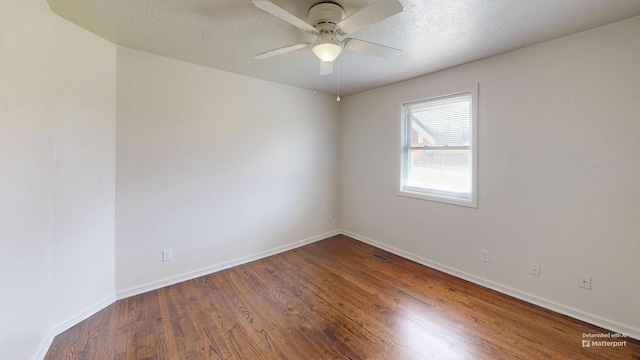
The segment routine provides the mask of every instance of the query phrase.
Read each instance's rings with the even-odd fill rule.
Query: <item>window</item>
[[[477,184],[476,180],[477,166],[477,103],[478,83],[460,88],[435,94],[416,97],[401,100],[401,142],[399,195],[408,196],[473,207],[477,207]]]

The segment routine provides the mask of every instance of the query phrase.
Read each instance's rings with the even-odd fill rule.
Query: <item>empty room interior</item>
[[[3,0],[0,4],[0,233],[4,252],[0,266],[0,358],[9,360],[38,359],[640,359],[640,0],[606,0],[336,0],[139,0]]]

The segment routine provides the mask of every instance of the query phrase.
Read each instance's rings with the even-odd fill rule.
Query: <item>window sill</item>
[[[396,195],[407,197],[424,200],[436,202],[473,208],[478,208],[477,201],[471,200],[464,200],[446,196],[415,192],[405,191],[398,191]]]

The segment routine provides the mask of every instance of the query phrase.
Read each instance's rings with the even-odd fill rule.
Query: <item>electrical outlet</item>
[[[162,261],[165,262],[172,261],[173,257],[172,256],[172,249],[166,249],[162,251]]]
[[[540,265],[536,263],[531,262],[530,264],[529,262],[529,274],[536,276],[540,276]]]
[[[489,263],[490,261],[490,252],[486,250],[481,250],[480,253],[480,259],[481,261]]]
[[[584,275],[580,275],[578,281],[578,287],[583,288],[588,290],[592,290],[591,289],[592,278],[588,276]]]

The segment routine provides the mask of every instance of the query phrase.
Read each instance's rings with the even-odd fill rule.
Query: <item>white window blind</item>
[[[475,160],[474,90],[470,90],[427,99],[403,103],[403,120],[402,159],[400,192],[437,200],[475,206]]]

